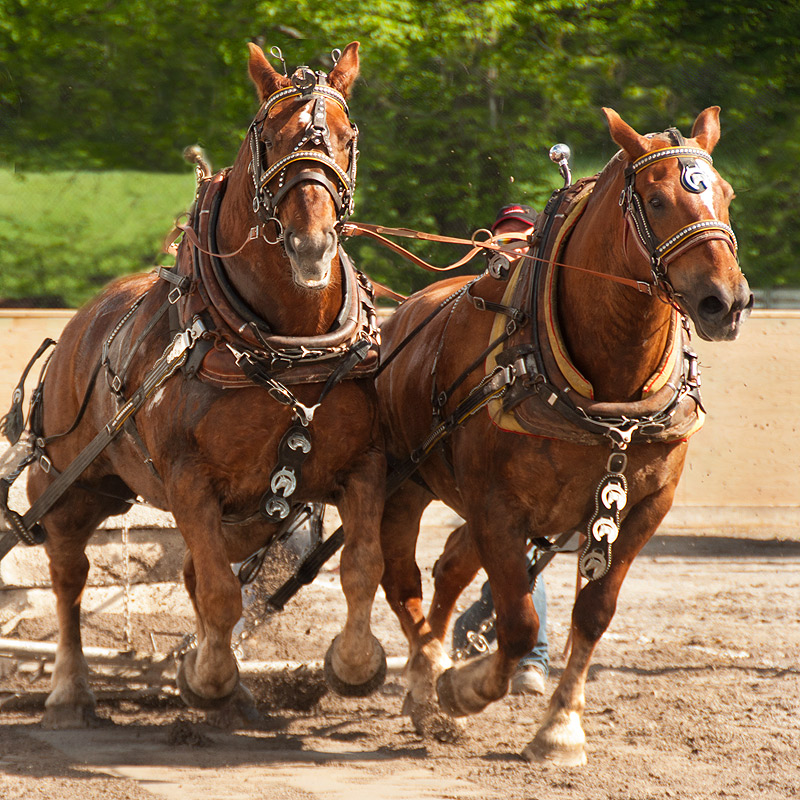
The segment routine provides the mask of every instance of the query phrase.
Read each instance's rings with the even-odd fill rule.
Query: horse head
[[[280,74],[273,69],[258,46],[250,44],[249,74],[258,90],[262,107],[251,128],[252,171],[256,185],[256,206],[260,204],[263,218],[276,223],[296,286],[307,289],[322,289],[328,286],[338,244],[337,225],[351,212],[355,178],[357,128],[350,122],[346,99],[359,70],[358,41],[345,48],[332,71],[327,75],[300,66],[290,78]]]
[[[612,109],[604,109],[612,138],[622,149],[621,159],[625,162],[625,186],[619,199],[634,239],[645,257],[650,260],[653,282],[692,319],[699,335],[706,340],[734,340],[753,306],[753,296],[738,263],[736,239],[729,222],[729,206],[734,194],[730,184],[714,169],[711,154],[720,136],[719,107],[706,108],[695,120],[690,138],[685,139],[675,128],[658,135],[641,136]]]

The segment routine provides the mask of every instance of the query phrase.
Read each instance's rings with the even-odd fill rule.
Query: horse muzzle
[[[298,287],[309,289],[323,289],[330,283],[332,262],[337,250],[338,239],[335,231],[331,229],[301,234],[290,228],[286,230],[284,237],[284,248],[291,263],[293,280]]]
[[[743,323],[749,316],[754,304],[754,297],[745,278],[741,276],[741,280],[732,287],[713,285],[705,292],[695,294],[700,297],[695,303],[690,293],[681,293],[682,304],[686,305],[699,336],[706,341],[732,341],[738,337]]]

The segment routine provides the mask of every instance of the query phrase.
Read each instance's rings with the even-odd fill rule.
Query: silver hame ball
[[[552,146],[549,152],[549,157],[554,163],[558,164],[564,161],[568,161],[571,156],[571,151],[568,145],[561,143]]]

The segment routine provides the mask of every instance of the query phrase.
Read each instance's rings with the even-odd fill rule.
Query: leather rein
[[[342,228],[342,235],[346,237],[362,235],[374,239],[419,267],[432,272],[447,272],[460,268],[481,252],[491,252],[510,262],[523,259],[535,262],[550,262],[530,253],[520,253],[503,245],[499,242],[514,240],[531,244],[536,233],[526,236],[505,233],[482,240],[477,238],[480,233],[491,233],[484,229],[480,229],[474,233],[472,239],[444,236],[403,228],[395,228],[359,222],[348,222]],[[425,261],[409,251],[386,238],[387,235],[435,242],[471,246],[469,252],[455,262],[443,267],[437,267]],[[552,263],[560,267],[588,274],[628,286],[648,295],[653,295],[653,284],[556,261]]]

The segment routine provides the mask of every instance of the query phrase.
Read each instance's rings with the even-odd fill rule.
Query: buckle
[[[191,327],[187,330],[191,338],[191,343],[193,344],[207,332],[207,328],[199,316],[194,317]]]
[[[623,473],[627,467],[627,454],[619,451],[615,451],[610,454],[606,467],[608,473]]]
[[[110,384],[112,389],[115,393],[119,393],[122,388],[122,382],[121,378],[117,375],[115,375]]]
[[[513,384],[517,376],[516,371],[514,365],[508,365],[507,367],[501,368],[502,381],[502,385],[509,385]]]
[[[169,303],[173,305],[182,297],[182,292],[180,286],[175,286],[168,294],[167,298]]]
[[[512,366],[516,377],[526,376],[530,373],[528,362],[526,356],[522,355],[513,362]]]
[[[642,425],[641,424],[639,431],[642,436],[655,436],[664,432],[667,428],[667,423],[652,421]]]
[[[52,463],[48,456],[43,453],[39,459],[39,464],[41,468],[46,474],[50,473],[52,467]]]
[[[270,361],[270,368],[278,371],[288,369],[293,366],[294,362],[290,359],[276,354],[271,356]]]

